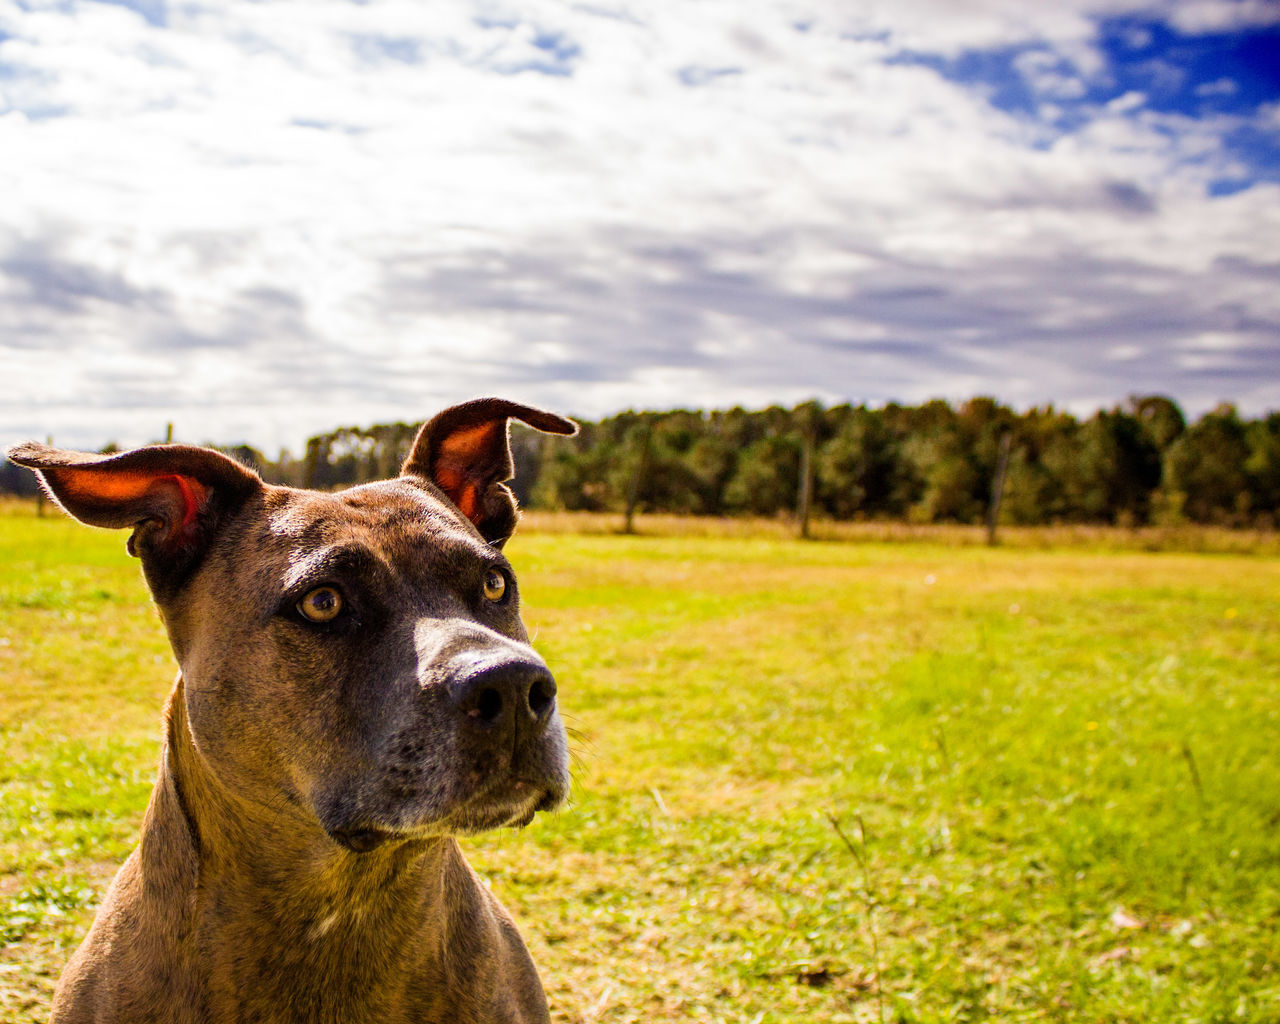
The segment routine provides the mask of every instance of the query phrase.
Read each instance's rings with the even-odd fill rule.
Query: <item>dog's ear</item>
[[[515,418],[543,432],[570,436],[577,432],[576,423],[553,413],[496,398],[479,399],[446,409],[422,426],[400,474],[420,476],[436,484],[490,543],[500,547],[514,530],[517,517],[514,496],[504,483],[515,475],[509,442],[509,420]]]
[[[141,558],[153,591],[159,595],[165,584],[175,584],[194,566],[224,516],[263,484],[256,474],[223,454],[209,449],[180,445],[158,445],[107,455],[69,451],[31,442],[12,447],[7,454],[12,462],[34,469],[48,495],[71,516],[90,525],[111,528],[134,527],[127,546],[130,554]]]

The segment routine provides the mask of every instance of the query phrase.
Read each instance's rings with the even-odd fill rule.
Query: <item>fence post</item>
[[[640,448],[631,481],[629,486],[624,515],[624,534],[631,534],[635,531],[633,523],[635,510],[638,504],[645,477],[647,473],[652,430],[652,426],[646,422],[641,424]]]
[[[1012,435],[1007,429],[1001,436],[998,456],[991,487],[991,495],[987,519],[987,546],[997,545],[997,535],[999,511],[1003,495],[1005,479],[1010,452]]]
[[[803,431],[801,455],[799,497],[797,513],[800,527],[800,537],[807,540],[810,536],[810,523],[813,487],[813,463],[814,431],[811,427]]]

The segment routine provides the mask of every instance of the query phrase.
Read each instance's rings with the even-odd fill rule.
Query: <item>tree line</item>
[[[997,499],[1000,522],[1009,524],[1106,523],[1125,525],[1196,523],[1275,528],[1280,510],[1280,411],[1249,420],[1227,403],[1189,422],[1176,402],[1164,396],[1143,396],[1083,419],[1050,406],[1021,412],[982,396],[955,406],[939,399],[915,406],[822,405],[812,401],[790,408],[623,412],[596,422],[582,422],[575,438],[555,438],[516,428],[512,438],[517,474],[513,486],[525,507],[631,513],[642,511],[700,515],[789,515],[806,506],[816,515],[838,520],[869,519],[970,523],[985,522]],[[284,451],[276,461],[245,445],[224,449],[258,470],[270,482],[330,489],[395,475],[420,424],[396,423],[344,428],[310,438],[301,458]],[[31,475],[8,463],[0,467],[0,491],[35,493]]]

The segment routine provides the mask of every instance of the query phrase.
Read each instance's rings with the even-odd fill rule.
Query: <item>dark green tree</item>
[[[724,504],[729,511],[768,515],[789,512],[795,508],[798,489],[800,462],[800,446],[795,435],[766,437],[750,444],[739,454],[733,475],[726,485],[724,493]]]
[[[1164,395],[1132,396],[1129,401],[1130,410],[1141,425],[1144,432],[1161,456],[1186,428],[1185,418],[1178,404]]]
[[[899,440],[891,431],[883,414],[865,407],[857,407],[845,418],[836,432],[820,449],[817,462],[818,496],[826,512],[837,519],[848,519],[857,516],[896,516],[905,512],[910,496]]]
[[[1272,412],[1263,418],[1249,423],[1246,427],[1246,444],[1248,452],[1245,463],[1245,473],[1251,496],[1251,502],[1257,521],[1262,525],[1274,527],[1280,514],[1280,412]]]
[[[1251,497],[1245,465],[1250,453],[1245,430],[1234,405],[1224,403],[1186,429],[1165,451],[1163,470],[1163,487],[1169,506],[1177,508],[1194,522],[1231,524],[1246,519],[1250,511]]]

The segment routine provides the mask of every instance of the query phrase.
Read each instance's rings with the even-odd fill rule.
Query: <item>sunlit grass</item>
[[[557,533],[534,517],[508,550],[520,573],[526,621],[556,673],[577,759],[574,805],[523,830],[468,842],[469,856],[517,915],[548,988],[556,1021],[1237,1021],[1280,1020],[1280,782],[1280,561],[1271,556],[1098,550],[1096,545],[986,547],[944,539],[801,543],[763,529],[721,538],[673,527],[635,537]],[[134,840],[158,749],[159,708],[172,679],[172,660],[122,536],[23,514],[0,517],[0,1019],[25,1023],[46,1018],[52,981],[82,932],[105,883]]]

